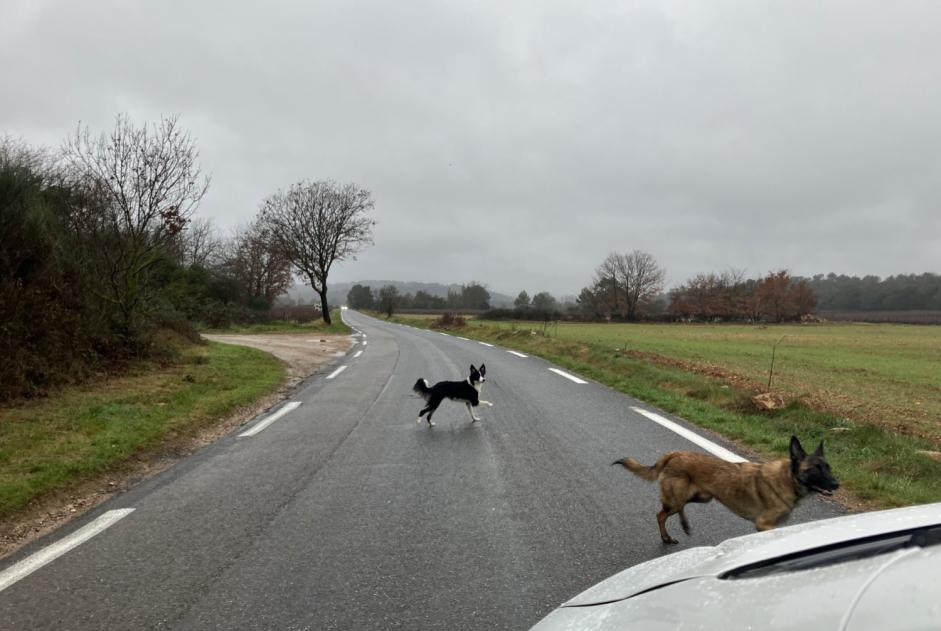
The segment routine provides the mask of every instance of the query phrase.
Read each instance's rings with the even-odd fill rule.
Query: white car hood
[[[941,521],[941,503],[925,505],[811,522],[731,539],[713,547],[697,547],[664,556],[629,568],[590,588],[562,605],[564,607],[578,607],[614,602],[678,582],[696,578],[718,576],[732,570],[811,549],[888,533],[933,525]]]

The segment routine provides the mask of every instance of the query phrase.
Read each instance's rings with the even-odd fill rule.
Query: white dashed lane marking
[[[135,510],[128,508],[108,511],[90,523],[69,535],[8,568],[0,573],[0,592],[88,540],[110,527]]]
[[[528,356],[522,353],[517,352],[512,350],[507,350],[507,352],[516,356],[523,358],[527,358]]]
[[[724,460],[731,462],[746,462],[747,460],[728,450],[666,418],[658,414],[645,410],[641,408],[632,406],[630,409],[635,412],[678,434],[716,456]]]
[[[555,373],[578,384],[587,384],[588,382],[578,377],[566,372],[556,368],[549,368],[550,371]]]
[[[346,370],[347,366],[343,365],[338,368],[331,373],[331,374],[326,377],[327,380],[333,379],[336,377],[345,370]]]
[[[278,410],[264,419],[255,424],[252,428],[242,433],[238,434],[238,438],[246,437],[250,437],[260,432],[276,421],[301,405],[300,401],[293,401],[287,403]]]
[[[357,358],[364,353],[363,352],[361,349],[360,351],[358,351],[354,354],[353,358]]]

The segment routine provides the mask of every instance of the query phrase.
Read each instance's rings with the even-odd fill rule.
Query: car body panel
[[[588,589],[561,606],[582,606],[609,602],[630,597],[661,586],[698,577],[717,576],[738,568],[811,549],[896,531],[901,531],[941,523],[941,503],[846,516],[810,522],[730,539],[716,546],[692,548],[652,560],[627,569]]]
[[[692,548],[634,566],[587,590],[565,603],[532,628],[537,631],[640,629],[650,630],[725,629],[844,629],[848,631],[874,631],[878,629],[941,629],[941,545],[903,548],[881,554],[794,571],[777,571],[764,575],[736,574],[736,578],[723,578],[727,572],[782,557],[837,544],[941,524],[941,503],[841,517],[730,539],[714,547]]]
[[[602,631],[617,629],[642,629],[646,631],[708,629],[774,629],[778,630],[839,629],[851,610],[854,603],[876,572],[886,563],[886,559],[877,557],[843,565],[755,579],[721,580],[714,577],[699,577],[676,583],[626,599],[603,605],[575,607],[561,607],[538,624],[532,631],[560,631],[564,629],[595,629]]]
[[[911,554],[897,560],[880,572],[866,588],[858,604],[852,612],[846,627],[847,631],[881,631],[900,628],[900,619],[904,616],[904,630],[909,631],[937,631],[941,626],[941,557],[936,547],[927,549],[911,550]]]

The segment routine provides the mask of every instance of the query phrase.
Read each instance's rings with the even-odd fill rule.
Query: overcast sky
[[[832,272],[854,275],[941,272],[941,2],[721,1],[387,1],[261,2],[2,0],[0,4],[0,132],[57,147],[79,120],[106,131],[122,111],[139,123],[175,113],[198,140],[203,168],[212,174],[212,186],[198,213],[226,231],[252,220],[263,197],[302,178],[354,182],[374,192],[375,245],[333,271],[335,282],[372,278],[445,282],[479,281],[499,292],[576,294],[608,252],[639,249],[655,255],[674,285],[699,272],[744,269],[750,277],[784,267],[799,275]]]

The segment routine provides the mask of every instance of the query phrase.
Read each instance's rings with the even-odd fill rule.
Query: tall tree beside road
[[[260,213],[260,220],[276,247],[309,282],[313,290],[320,296],[323,321],[331,324],[327,295],[329,271],[334,263],[346,260],[354,260],[357,253],[364,247],[372,244],[372,228],[375,222],[367,215],[374,205],[369,191],[352,184],[339,185],[332,181],[302,181],[293,185],[286,191],[279,191],[265,200]]]
[[[88,257],[82,264],[93,271],[102,284],[97,293],[99,297],[117,307],[121,318],[119,325],[130,342],[135,339],[135,329],[146,302],[149,286],[147,275],[182,231],[208,189],[210,179],[201,173],[196,145],[190,134],[182,130],[176,117],[162,118],[158,124],[135,126],[126,115],[120,115],[111,133],[93,136],[88,127],[79,124],[75,133],[63,146],[63,155],[74,187],[82,191],[71,212],[76,231],[86,242],[82,250]]]

